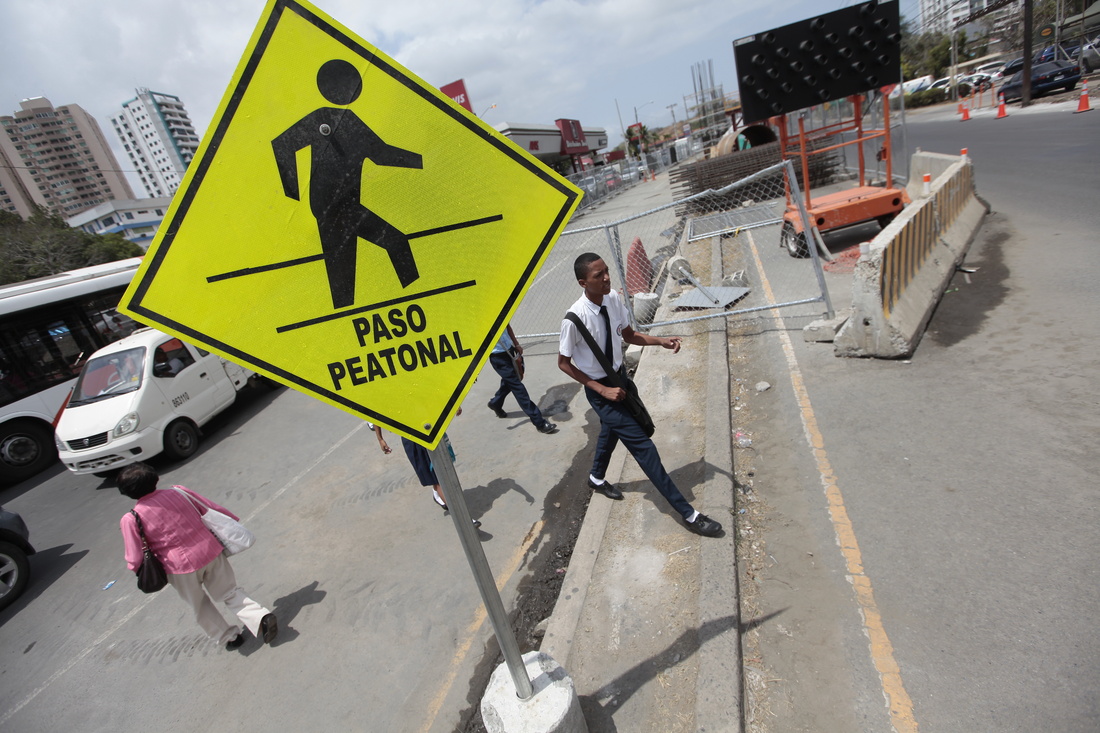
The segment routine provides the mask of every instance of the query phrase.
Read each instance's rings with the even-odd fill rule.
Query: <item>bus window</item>
[[[30,393],[24,380],[16,370],[14,365],[9,359],[2,346],[0,346],[0,406],[8,404],[25,396]]]
[[[120,313],[116,310],[119,297],[112,294],[88,299],[81,306],[91,322],[100,341],[99,346],[103,346],[126,337],[142,326],[124,314]]]

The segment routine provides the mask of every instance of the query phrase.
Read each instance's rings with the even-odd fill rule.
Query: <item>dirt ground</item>
[[[587,490],[585,483],[591,450],[581,451],[559,482],[548,494],[544,508],[544,538],[531,547],[532,556],[526,561],[530,572],[519,581],[515,607],[509,618],[522,654],[538,649],[544,629],[540,624],[551,615],[564,579],[592,492]],[[467,694],[468,707],[461,714],[462,725],[457,730],[463,733],[485,733],[486,729],[481,718],[480,702],[492,673],[504,660],[494,637],[486,646]],[[598,428],[589,422],[585,427],[590,446],[594,446]]]

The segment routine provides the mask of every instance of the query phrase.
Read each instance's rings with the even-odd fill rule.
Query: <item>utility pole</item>
[[[623,138],[624,142],[624,148],[625,152],[629,153],[629,139],[628,141],[626,130],[622,120],[621,113],[616,97],[615,101],[616,109],[619,120]]]
[[[1032,60],[1033,50],[1032,46],[1033,24],[1033,7],[1032,0],[1024,0],[1023,35],[1023,58],[1021,100],[1021,107],[1030,106],[1032,90],[1031,84],[1032,78]]]
[[[665,107],[671,111],[673,124],[674,126],[676,123],[676,117],[675,113],[676,107],[675,103]]]

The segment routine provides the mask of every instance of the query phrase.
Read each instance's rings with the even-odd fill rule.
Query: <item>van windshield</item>
[[[78,405],[93,403],[118,395],[136,391],[141,387],[145,360],[145,348],[138,347],[91,359],[84,367],[78,380],[69,404]]]

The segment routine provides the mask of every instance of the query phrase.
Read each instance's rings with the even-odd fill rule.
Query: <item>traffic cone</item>
[[[969,110],[969,105],[964,103],[962,114],[962,121],[970,121]]]
[[[999,102],[998,111],[995,119],[999,119],[1007,117],[1007,115],[1003,93],[999,94]]]
[[[1087,89],[1087,81],[1082,80],[1082,92],[1079,101],[1079,106],[1075,113],[1091,111]]]

